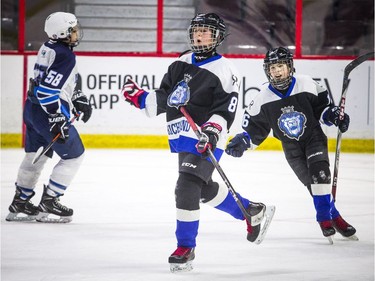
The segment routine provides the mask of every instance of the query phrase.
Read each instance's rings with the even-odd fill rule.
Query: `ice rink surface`
[[[236,191],[251,200],[276,205],[276,213],[265,240],[259,246],[246,241],[246,224],[208,206],[202,205],[200,226],[193,271],[182,274],[173,274],[169,272],[168,256],[176,249],[175,225],[174,187],[177,177],[177,157],[166,150],[100,150],[88,149],[82,166],[72,184],[61,199],[62,203],[74,209],[73,221],[68,224],[17,223],[4,221],[14,194],[14,185],[18,167],[23,157],[22,149],[2,150],[1,157],[1,281],[167,281],[172,280],[201,281],[303,281],[374,281],[374,155],[341,153],[337,194],[337,207],[345,219],[356,227],[359,241],[346,241],[337,233],[332,246],[323,236],[316,221],[312,200],[305,187],[297,180],[281,152],[247,152],[244,157],[237,159],[225,155],[220,163]],[[41,196],[43,183],[47,183],[52,168],[58,159],[55,155],[47,164],[36,189],[36,194],[32,201],[38,205]],[[220,176],[215,172],[214,179],[222,183]],[[330,154],[332,167],[334,155]]]

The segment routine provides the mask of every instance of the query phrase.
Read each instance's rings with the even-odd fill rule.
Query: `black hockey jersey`
[[[240,87],[240,83],[236,69],[230,61],[220,55],[216,55],[208,59],[201,62],[196,62],[194,54],[190,53],[182,56],[170,65],[167,72],[164,76],[159,89],[154,92],[150,92],[146,99],[146,113],[150,116],[166,113],[167,129],[171,152],[189,152],[199,155],[195,147],[197,142],[197,138],[182,113],[177,108],[167,106],[167,101],[168,97],[179,83],[184,82],[188,85],[190,93],[190,99],[186,107],[187,110],[197,125],[200,126],[207,122],[214,122],[219,124],[223,129],[219,140],[217,144],[217,148],[214,153],[217,159],[221,158],[226,141],[226,135],[234,120],[238,102],[238,95]]]
[[[310,138],[313,130],[322,123],[330,124],[324,121],[323,116],[328,106],[332,105],[332,101],[328,93],[327,89],[315,81],[311,77],[304,75],[294,75],[292,82],[285,94],[281,93],[269,84],[263,87],[250,103],[248,108],[245,112],[243,119],[243,128],[250,136],[251,140],[255,147],[260,145],[267,137],[272,129],[274,137],[284,142],[293,142],[304,141]]]

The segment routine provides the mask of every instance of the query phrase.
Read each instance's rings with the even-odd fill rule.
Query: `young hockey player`
[[[59,198],[63,194],[72,181],[80,166],[84,155],[84,147],[77,131],[69,121],[72,115],[80,113],[83,122],[87,122],[91,115],[92,109],[86,97],[76,86],[78,75],[73,47],[78,45],[83,35],[75,15],[62,12],[56,12],[47,17],[45,24],[45,31],[50,39],[40,47],[34,69],[34,79],[30,79],[30,88],[24,109],[23,116],[26,127],[25,146],[25,156],[20,166],[16,182],[16,191],[13,201],[9,207],[10,212],[6,219],[8,221],[15,221],[36,220],[40,222],[68,222],[72,220],[73,210],[59,203]],[[55,166],[50,176],[49,183],[45,185],[39,206],[35,207],[30,200],[35,194],[34,190],[47,159],[52,157],[54,151],[61,159]],[[58,133],[60,136],[55,144],[38,161],[32,164],[38,148],[47,146]]]
[[[210,148],[218,161],[224,150],[226,138],[226,131],[232,126],[237,106],[238,94],[240,86],[237,72],[229,61],[216,52],[216,48],[222,43],[225,38],[226,27],[223,20],[217,15],[213,13],[196,15],[191,21],[188,31],[188,40],[192,52],[183,55],[169,66],[168,71],[164,76],[159,89],[147,92],[140,88],[135,82],[128,80],[124,85],[122,93],[126,100],[136,107],[142,109],[150,117],[166,112],[166,118],[170,149],[172,153],[178,153],[179,165],[178,169],[179,175],[175,189],[177,216],[176,236],[177,240],[177,248],[169,258],[171,272],[188,271],[192,269],[191,263],[195,256],[196,239],[198,232],[200,213],[200,202],[205,203],[227,213],[240,220],[244,220],[244,216],[226,186],[213,181],[211,177],[214,170],[214,166],[207,157]],[[274,209],[267,208],[264,204],[251,202],[247,199],[238,195],[243,205],[251,216],[251,223],[247,221],[247,239],[252,242],[260,243],[264,225],[260,225],[262,220],[270,222]],[[190,96],[186,109],[201,130],[201,138],[197,138],[187,120],[177,107],[172,106],[177,99]]]
[[[343,236],[356,240],[355,235],[356,229],[345,221],[337,210],[331,196],[331,175],[329,165],[327,138],[323,132],[320,123],[330,126],[333,124],[339,127],[340,131],[344,133],[348,130],[350,119],[346,113],[342,121],[339,120],[340,108],[334,105],[326,89],[308,76],[294,74],[293,56],[287,48],[279,47],[268,51],[264,60],[264,70],[270,84],[263,87],[250,103],[249,108],[245,111],[242,124],[245,132],[236,135],[227,145],[226,152],[235,157],[241,157],[248,148],[254,149],[264,141],[272,129],[274,136],[281,141],[285,156],[290,166],[299,179],[308,189],[312,196],[317,215],[316,218],[324,235],[332,243],[332,236],[337,231]]]

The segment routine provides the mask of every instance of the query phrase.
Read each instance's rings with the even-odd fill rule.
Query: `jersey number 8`
[[[228,109],[229,112],[235,112],[237,107],[238,101],[237,97],[232,97],[232,98],[229,104]]]

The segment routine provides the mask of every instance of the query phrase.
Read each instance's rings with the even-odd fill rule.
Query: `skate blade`
[[[68,223],[72,221],[72,217],[70,216],[62,217],[64,216],[58,216],[53,214],[47,213],[39,213],[36,219],[37,222],[48,223]]]
[[[263,223],[261,223],[261,229],[259,235],[254,242],[255,244],[259,245],[263,241],[274,216],[276,208],[276,207],[272,205],[270,206],[266,206],[266,209],[264,217],[265,218]]]
[[[342,237],[346,240],[355,241],[359,241],[359,239],[354,233],[352,236],[346,237],[342,235]]]
[[[11,212],[7,215],[6,220],[6,221],[10,221],[23,222],[33,221],[36,220],[36,215],[34,216],[21,213],[13,213]]]
[[[359,239],[355,234],[353,235],[345,238],[349,239],[347,240],[355,241],[359,241]]]
[[[327,239],[330,245],[331,244],[332,246],[333,242],[333,239],[334,235],[330,235],[332,236],[326,236]]]
[[[189,262],[180,264],[176,263],[170,263],[170,271],[173,273],[179,273],[188,272],[192,270],[193,268],[192,263],[190,260]]]

